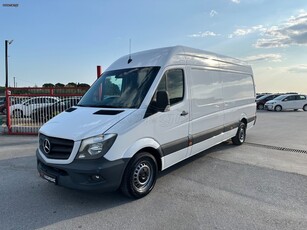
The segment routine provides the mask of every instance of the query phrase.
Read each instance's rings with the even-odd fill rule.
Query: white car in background
[[[302,109],[305,111],[307,111],[307,99],[306,95],[292,94],[285,94],[287,95],[283,95],[276,97],[276,98],[265,103],[265,108],[268,110],[282,111],[283,110],[295,110]]]
[[[10,107],[10,112],[11,116],[16,117],[28,117],[32,113],[34,109],[40,108],[42,107],[51,105],[59,101],[59,98],[55,97],[45,96],[42,96],[38,97],[34,97],[30,99],[26,100],[19,104],[15,104]]]

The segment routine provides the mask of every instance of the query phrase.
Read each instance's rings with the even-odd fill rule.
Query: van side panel
[[[191,99],[190,97],[191,105],[190,130],[190,136],[192,140],[193,145],[191,150],[190,155],[193,155],[210,147],[220,141],[220,136],[223,131],[223,113],[222,109],[223,105],[222,90],[222,83],[220,79],[220,75],[218,70],[196,67],[192,67],[190,70],[190,78],[191,86],[190,91]]]
[[[244,118],[247,122],[247,128],[250,128],[253,124],[255,117],[256,110],[255,99],[255,91],[253,79],[251,74],[246,73],[230,72],[222,71],[220,77],[222,81],[223,88],[222,93],[223,91],[224,104],[223,108],[224,112],[224,122],[225,128],[224,139],[233,137],[236,133],[236,128],[234,131],[233,127],[238,127],[238,123]]]

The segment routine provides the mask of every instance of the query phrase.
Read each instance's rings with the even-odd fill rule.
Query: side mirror
[[[170,107],[170,102],[169,98],[168,93],[167,91],[158,91],[156,96],[157,102],[157,107],[159,112],[165,112],[169,111]]]

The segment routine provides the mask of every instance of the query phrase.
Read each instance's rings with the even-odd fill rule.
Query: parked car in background
[[[256,99],[257,99],[263,96],[271,94],[269,93],[262,93],[260,94],[256,94]]]
[[[45,96],[41,96],[39,97],[34,97],[30,99],[24,101],[18,104],[13,104],[15,105],[10,106],[10,112],[11,116],[16,117],[28,117],[32,113],[34,109],[40,108],[42,107],[51,105],[60,100],[56,97]]]
[[[5,114],[6,110],[6,104],[5,106],[6,101],[6,97],[5,96],[1,96],[0,99],[0,114]]]
[[[257,99],[256,100],[257,105],[257,109],[260,110],[264,109],[264,106],[266,102],[272,100],[277,97],[281,95],[283,95],[279,93],[277,94],[268,94],[261,97]]]
[[[15,98],[11,98],[9,102],[10,105],[20,104],[24,101],[29,99],[29,97],[13,97]],[[6,102],[6,97],[3,98],[5,99],[0,100],[0,114],[5,114],[7,113]]]
[[[279,111],[286,110],[295,110],[302,109],[305,111],[307,111],[307,99],[306,95],[290,94],[285,94],[287,95],[282,95],[278,97],[277,97],[273,100],[266,102],[265,107],[266,109],[271,110]]]
[[[54,103],[54,104],[34,109],[32,113],[30,115],[31,119],[35,121],[36,122],[45,122],[52,118],[53,117],[75,105],[79,102],[80,98],[78,97],[72,97],[74,98],[69,98],[63,99]]]

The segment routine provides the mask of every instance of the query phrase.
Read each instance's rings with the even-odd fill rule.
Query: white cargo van
[[[37,151],[37,164],[40,175],[45,179],[58,185],[76,189],[89,190],[115,190],[119,188],[124,194],[137,198],[147,195],[154,187],[158,172],[224,141],[230,139],[238,146],[244,142],[247,130],[255,124],[256,118],[255,89],[251,67],[238,60],[208,52],[180,46],[145,51],[122,57],[113,63],[91,87],[78,104],[55,117],[42,126],[39,132],[39,147]]]

